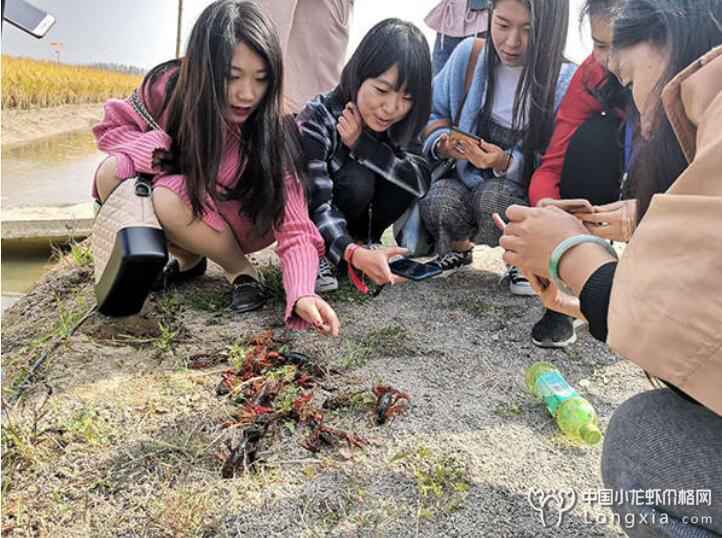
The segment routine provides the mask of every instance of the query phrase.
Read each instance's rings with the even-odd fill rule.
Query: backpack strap
[[[448,119],[441,119],[433,121],[424,128],[421,135],[422,139],[426,139],[433,132],[440,128],[449,127],[453,125],[458,125],[462,111],[469,93],[479,56],[481,51],[486,41],[482,38],[475,38],[466,68],[464,80],[464,92],[462,100],[458,109],[455,115],[453,123]]]

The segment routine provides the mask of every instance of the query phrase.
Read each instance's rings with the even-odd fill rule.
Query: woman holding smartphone
[[[529,180],[553,131],[554,115],[574,73],[575,66],[565,61],[563,52],[567,34],[569,14],[569,0],[494,0],[490,2],[489,37],[477,60],[468,94],[464,92],[467,67],[472,57],[475,39],[470,37],[457,47],[444,68],[434,80],[432,113],[425,132],[424,151],[432,161],[451,159],[456,161],[455,172],[434,182],[420,206],[423,220],[434,239],[438,256],[434,262],[446,273],[471,266],[474,240],[482,227],[492,226],[490,207],[527,200]],[[513,266],[509,271],[510,291],[519,295],[534,295],[526,280]],[[573,331],[556,331],[554,327],[546,328],[553,333],[557,346],[572,342]],[[481,138],[478,142],[469,137],[451,137],[449,127],[459,114],[458,129]],[[493,235],[492,246],[496,246],[497,236]]]
[[[396,221],[417,198],[423,196],[429,183],[430,172],[428,163],[415,142],[430,113],[431,65],[428,43],[419,29],[410,23],[395,19],[385,19],[368,32],[344,68],[339,85],[332,91],[309,102],[297,118],[300,127],[311,180],[311,215],[326,243],[327,255],[321,259],[316,291],[329,291],[338,287],[335,268],[339,265],[358,270],[379,285],[399,282],[400,278],[390,271],[388,259],[406,252],[399,248],[383,248],[380,244],[382,233]]]
[[[541,164],[532,175],[529,192],[530,206],[534,206],[561,199],[585,199],[595,206],[619,201],[622,178],[631,154],[632,135],[638,119],[636,115],[628,113],[633,105],[630,92],[621,86],[618,80],[607,68],[607,59],[612,37],[612,13],[621,0],[585,0],[580,21],[588,17],[594,46],[592,54],[578,67],[558,111],[554,132]],[[630,117],[625,126],[625,115]]]
[[[631,164],[632,146],[639,117],[634,111],[631,95],[607,69],[607,59],[612,37],[612,14],[620,0],[586,0],[580,16],[580,23],[588,16],[594,48],[592,53],[577,69],[558,111],[554,132],[541,164],[533,173],[529,189],[530,206],[553,205],[575,213],[592,213],[594,204],[602,212],[634,204],[633,200],[619,202],[626,172]],[[542,347],[554,347],[559,338],[555,334],[574,334],[572,319],[552,310],[547,310],[532,334],[533,343]]]
[[[602,455],[602,475],[606,487],[615,490],[672,491],[674,495],[659,496],[649,505],[624,496],[625,503],[611,507],[623,520],[635,523],[624,528],[629,537],[722,536],[722,391],[722,287],[719,276],[722,269],[722,51],[722,3],[717,0],[626,0],[614,24],[613,45],[609,65],[625,87],[630,85],[643,125],[648,125],[630,180],[638,194],[639,224],[619,263],[606,242],[591,234],[579,219],[557,208],[510,207],[507,212],[509,223],[501,240],[505,260],[523,267],[548,307],[588,320],[590,333],[664,383],[665,387],[634,396],[615,411],[607,429]],[[689,503],[678,500],[679,491],[705,491],[708,501]],[[658,189],[678,173],[671,186]],[[680,152],[685,163],[678,174]]]

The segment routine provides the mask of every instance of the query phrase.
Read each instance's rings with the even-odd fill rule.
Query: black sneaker
[[[569,316],[547,309],[541,319],[533,326],[532,333],[532,341],[536,346],[544,348],[563,348],[575,342],[577,338],[573,324],[573,319]]]
[[[509,266],[505,277],[508,277],[510,291],[513,295],[522,296],[532,296],[536,295],[528,280],[518,268],[514,266]]]
[[[258,281],[248,275],[239,275],[233,282],[231,309],[236,312],[241,313],[249,312],[261,308],[265,303],[268,297],[267,289]]]
[[[189,269],[180,272],[180,266],[177,259],[171,257],[163,269],[161,273],[156,279],[151,286],[151,290],[157,292],[166,290],[172,286],[180,284],[201,276],[207,271],[207,258],[202,257],[198,263]]]
[[[473,260],[473,249],[462,252],[456,251],[451,251],[446,254],[437,256],[438,257],[427,263],[438,266],[443,271],[441,275],[438,275],[445,277],[457,271],[471,268]]]

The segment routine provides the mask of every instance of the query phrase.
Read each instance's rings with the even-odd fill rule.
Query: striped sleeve
[[[358,162],[391,183],[419,198],[425,194],[430,181],[430,166],[427,160],[421,153],[420,144],[410,146],[406,148],[397,148],[375,138],[364,130],[353,148],[352,154]]]
[[[346,248],[352,241],[347,229],[347,224],[344,214],[333,204],[333,191],[334,185],[328,166],[333,154],[336,128],[335,120],[320,102],[312,101],[302,110],[297,119],[301,134],[304,152],[308,163],[308,174],[311,181],[311,192],[310,209],[311,217],[320,232],[327,247],[327,258],[334,264],[340,263]]]
[[[276,230],[277,252],[280,259],[284,287],[286,294],[286,307],[284,319],[291,329],[304,329],[308,326],[306,322],[294,316],[293,311],[296,301],[302,297],[315,295],[315,283],[318,270],[319,258],[324,252],[324,243],[316,227],[309,217],[307,204],[305,198],[302,185],[294,175],[288,174],[286,178],[287,199],[282,222]]]

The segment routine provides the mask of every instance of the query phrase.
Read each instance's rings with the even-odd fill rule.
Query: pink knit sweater
[[[291,329],[305,329],[308,324],[293,315],[293,307],[300,297],[315,295],[314,290],[319,258],[324,252],[324,244],[316,227],[310,219],[302,185],[294,175],[287,174],[285,180],[287,200],[281,224],[273,229],[282,270],[286,299],[285,321]],[[146,131],[147,124],[133,109],[127,100],[111,99],[105,103],[103,119],[93,130],[99,149],[117,159],[117,176],[128,179],[139,173],[156,174],[153,186],[163,186],[171,189],[189,204],[184,176],[164,174],[152,166],[152,156],[156,149],[169,150],[172,140],[163,129]],[[240,208],[238,202],[224,202],[216,204],[209,196],[206,201],[203,221],[215,230],[222,231],[225,221],[229,224],[241,244],[249,244],[248,238],[255,238],[259,248],[263,242],[248,219],[238,215],[236,210],[229,211],[229,207],[218,207],[230,204],[232,209]],[[238,135],[228,129],[216,184],[222,189],[233,187],[237,171],[244,163],[240,151]],[[150,110],[158,110],[163,98],[162,91],[168,76],[164,76],[152,87],[150,96],[144,96]],[[155,120],[163,128],[168,117],[164,117]]]

